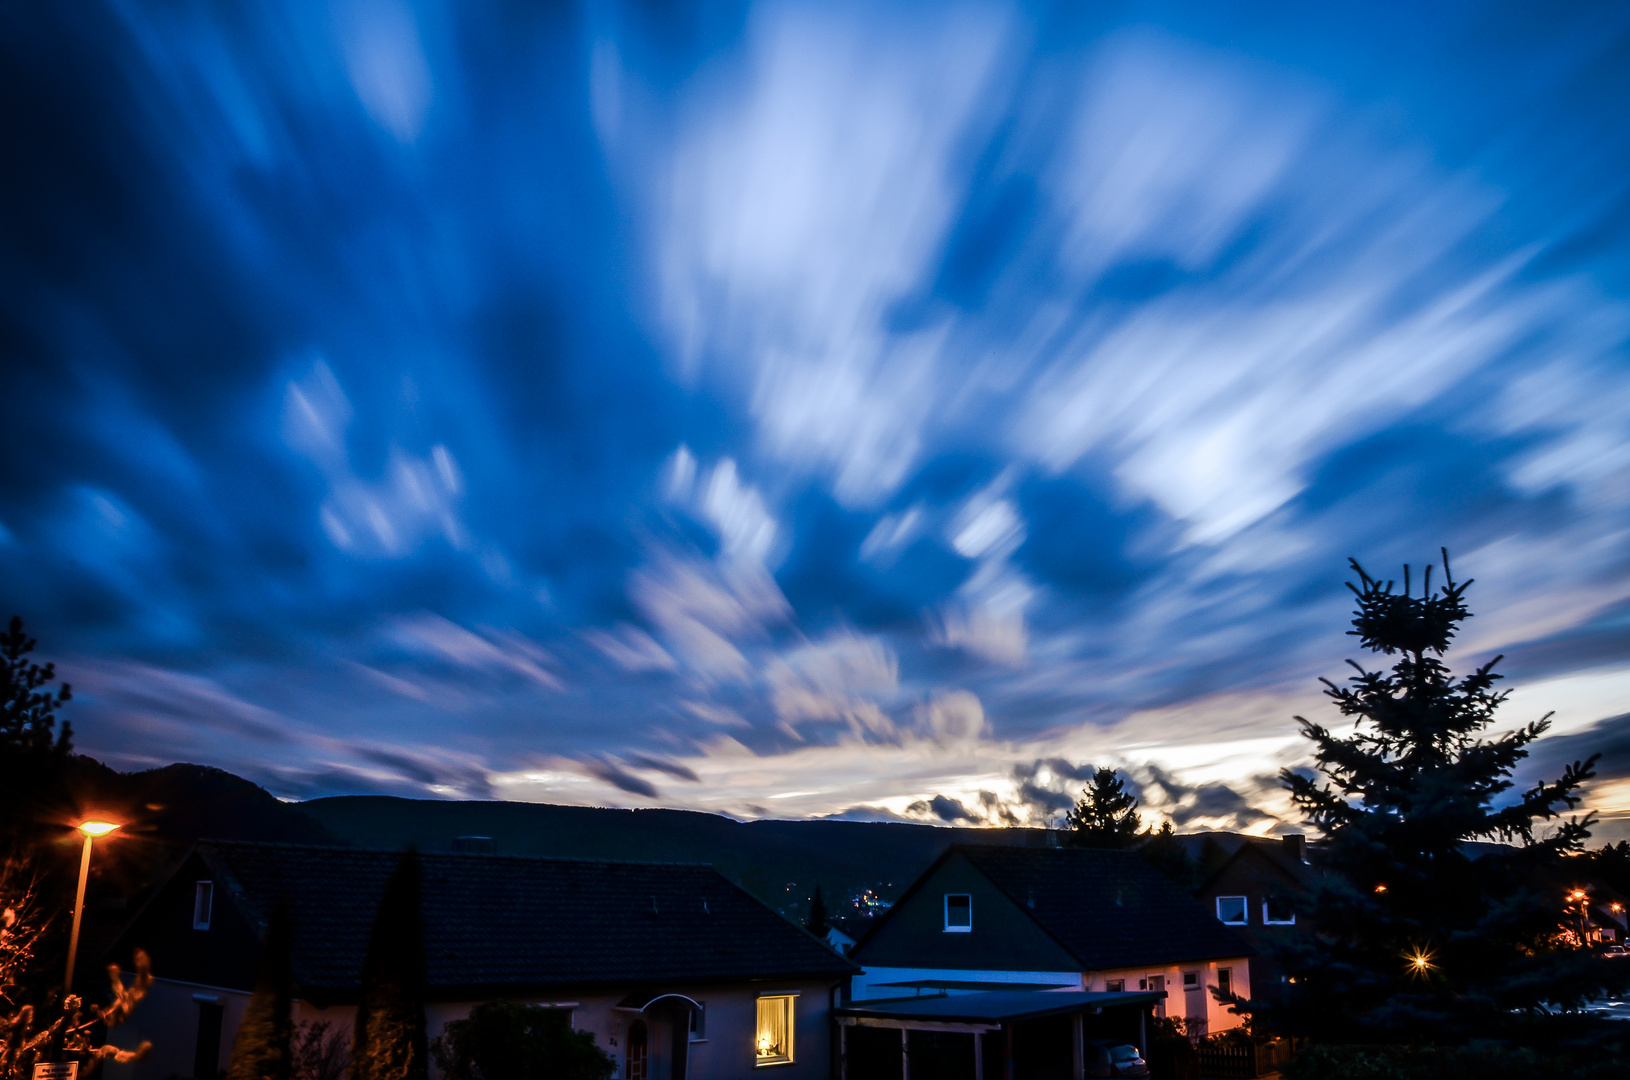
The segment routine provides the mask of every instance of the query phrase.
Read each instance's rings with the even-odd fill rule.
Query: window
[[[1218,983],[1218,987],[1222,993],[1232,993],[1231,976],[1231,968],[1219,968],[1217,973]]]
[[[1125,987],[1125,979],[1108,979],[1105,984],[1105,988],[1107,992],[1123,992]]]
[[[195,901],[193,917],[193,928],[199,930],[208,930],[211,923],[213,894],[213,883],[209,881],[197,881],[195,888]]]
[[[1262,920],[1265,925],[1294,925],[1296,920],[1294,912],[1284,900],[1277,898],[1265,898],[1262,904]]]
[[[757,1001],[757,1017],[755,1051],[755,1064],[759,1066],[793,1062],[794,1018],[794,995],[760,997]]]
[[[706,1001],[698,1002],[698,1006],[690,1011],[689,1018],[689,1041],[706,1041]]]
[[[1218,919],[1222,922],[1229,925],[1248,925],[1248,915],[1247,898],[1243,896],[1219,896],[1216,900],[1216,911]]]
[[[1197,989],[1199,985],[1198,972],[1193,971],[1183,972],[1183,983],[1185,990],[1192,990]]]
[[[972,922],[971,894],[946,894],[944,898],[944,932],[971,932]]]

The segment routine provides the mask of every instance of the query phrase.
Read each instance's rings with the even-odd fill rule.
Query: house
[[[1233,928],[1251,944],[1256,954],[1252,966],[1259,987],[1284,977],[1274,951],[1276,945],[1310,929],[1299,925],[1287,898],[1312,884],[1318,870],[1310,863],[1304,835],[1291,833],[1276,840],[1250,838],[1201,886],[1196,895],[1220,923]]]
[[[573,1027],[588,1031],[615,1059],[620,1080],[705,1080],[749,1077],[764,1065],[777,1065],[776,1077],[828,1078],[831,1070],[831,1007],[855,966],[706,865],[571,860],[459,853],[422,855],[429,1035],[484,1000],[513,999],[569,1011]],[[136,947],[148,951],[156,976],[153,989],[118,1040],[151,1039],[155,1050],[142,1064],[118,1069],[129,1080],[214,1077],[229,1059],[234,1034],[247,1006],[268,913],[280,900],[289,906],[294,935],[295,1022],[328,1022],[340,1033],[352,1030],[363,959],[380,894],[400,855],[390,852],[294,845],[208,842],[199,844],[122,935],[111,958],[125,964]]]
[[[917,995],[1038,991],[1144,994],[1158,1014],[1185,1017],[1192,1032],[1216,1031],[1240,1022],[1212,999],[1212,986],[1248,995],[1250,945],[1133,852],[1070,848],[1045,849],[957,845],[949,849],[906,892],[850,954],[865,970],[852,981],[853,1005]]]

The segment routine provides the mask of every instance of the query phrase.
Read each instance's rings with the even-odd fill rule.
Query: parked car
[[[1100,1040],[1087,1043],[1085,1047],[1085,1075],[1093,1078],[1148,1077],[1150,1072],[1147,1064],[1136,1047],[1110,1040]]]
[[[1616,944],[1608,946],[1604,949],[1603,955],[1608,958],[1624,958],[1630,955],[1630,951],[1625,946]]]

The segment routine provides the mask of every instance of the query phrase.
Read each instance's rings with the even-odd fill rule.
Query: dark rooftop
[[[468,988],[513,988],[679,980],[694,982],[851,973],[855,966],[706,865],[553,859],[479,854],[423,854],[424,914],[429,986],[432,992]],[[303,991],[326,990],[342,994],[356,987],[375,911],[386,880],[401,856],[394,852],[294,845],[206,842],[197,851],[251,919],[260,924],[278,899],[288,902],[296,933],[295,970]]]
[[[989,1023],[993,1024],[1073,1013],[1089,1009],[1141,1005],[1167,997],[1165,991],[1095,992],[1075,991],[1004,991],[853,1002],[834,1011],[840,1016],[932,1022]]]
[[[1072,848],[1046,849],[961,846],[953,848],[1025,911],[1088,970],[1245,956],[1255,950],[1242,938],[1134,852]]]

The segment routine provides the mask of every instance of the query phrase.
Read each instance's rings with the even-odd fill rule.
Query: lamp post
[[[64,991],[66,997],[71,991],[92,846],[94,838],[106,835],[120,828],[118,824],[102,821],[91,820],[83,822],[76,827],[85,835],[70,937]]]

